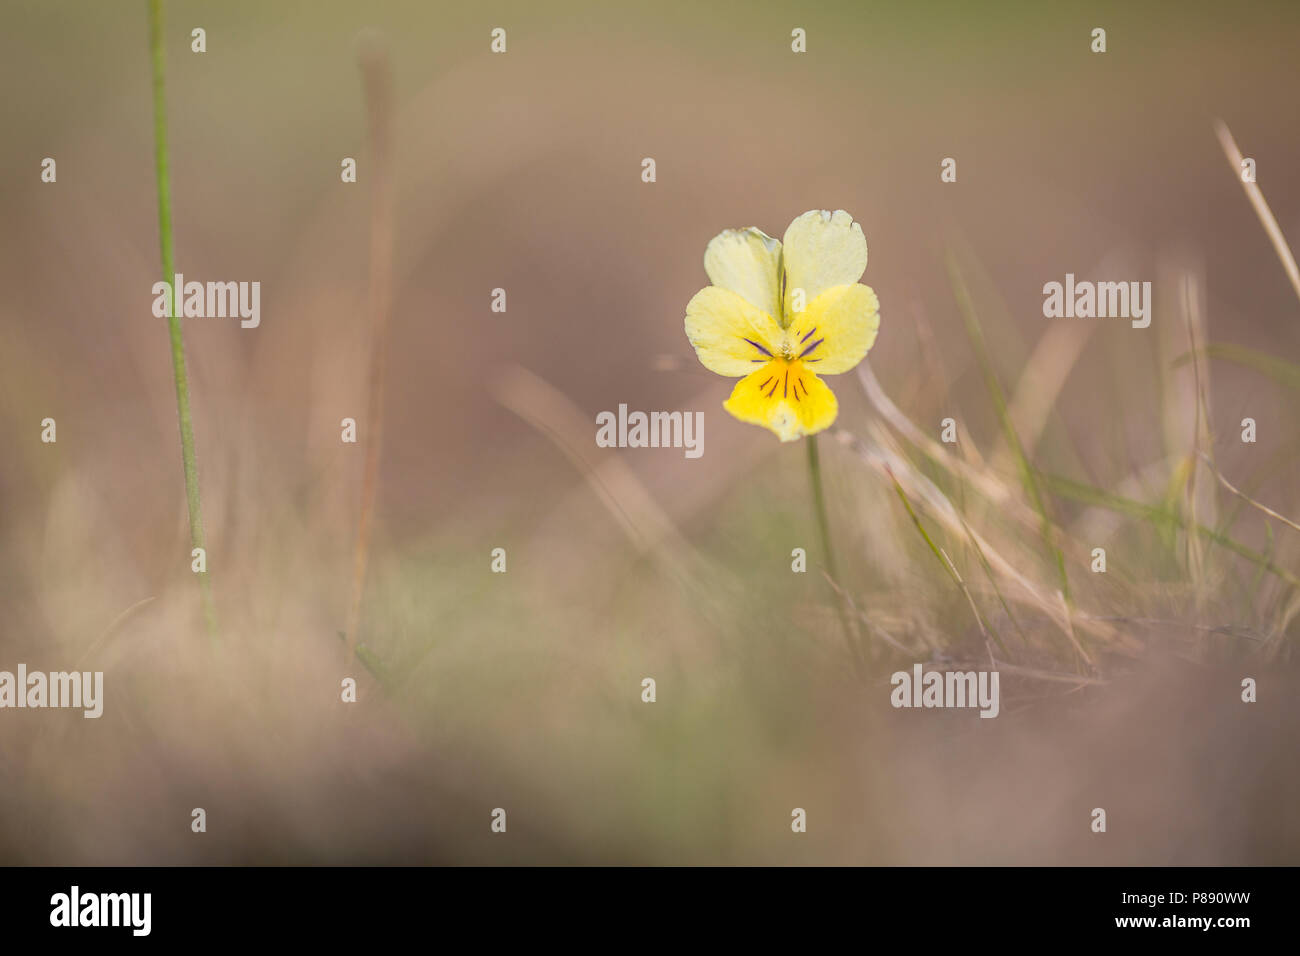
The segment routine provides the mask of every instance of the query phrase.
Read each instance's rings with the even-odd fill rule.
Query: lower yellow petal
[[[819,432],[833,423],[837,415],[838,403],[831,389],[802,363],[774,360],[738,382],[723,407],[739,420],[767,427],[783,441],[792,441],[802,436]]]

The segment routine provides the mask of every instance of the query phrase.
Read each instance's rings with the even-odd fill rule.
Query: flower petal
[[[781,243],[754,227],[726,230],[710,241],[706,249],[704,260],[705,271],[714,285],[735,292],[751,304],[775,319],[780,317],[780,295],[779,291]]]
[[[837,374],[849,371],[861,361],[875,341],[880,320],[878,299],[870,287],[860,284],[836,286],[823,292],[810,302],[803,312],[795,316],[786,334],[793,345],[793,356],[807,364],[818,374]]]
[[[789,225],[783,240],[783,260],[786,279],[784,294],[784,315],[792,316],[792,297],[795,289],[803,289],[804,303],[809,303],[829,288],[857,283],[864,273],[867,262],[867,244],[861,228],[846,211],[813,210],[798,217]]]
[[[782,332],[772,317],[749,303],[737,293],[715,286],[709,286],[697,293],[687,305],[684,329],[702,364],[711,371],[728,376],[745,376],[760,364],[769,361],[777,353],[773,343],[780,343]]]
[[[837,415],[838,403],[830,388],[801,363],[776,360],[737,383],[723,407],[739,420],[767,427],[784,442],[823,430],[833,423]]]

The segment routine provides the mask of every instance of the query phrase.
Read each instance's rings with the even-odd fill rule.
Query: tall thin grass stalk
[[[1186,493],[1189,523],[1194,529],[1199,523],[1197,493],[1202,437],[1206,438],[1206,447],[1212,450],[1212,444],[1207,435],[1203,436],[1203,427],[1208,430],[1209,410],[1206,384],[1200,373],[1200,361],[1197,349],[1196,325],[1199,318],[1198,302],[1190,276],[1185,274],[1181,284],[1185,318],[1192,362],[1195,408],[1191,450],[1189,454]],[[1194,587],[1193,591],[1198,614],[1204,614],[1206,561],[1203,542],[1198,534],[1189,532],[1186,536],[1189,569]]]
[[[366,423],[368,429],[360,510],[354,556],[353,581],[346,628],[347,658],[350,663],[356,651],[377,485],[384,416],[383,399],[387,360],[389,320],[391,309],[393,222],[392,155],[392,80],[387,52],[380,37],[364,37],[359,61],[362,73],[367,115],[371,186],[369,306],[371,359]]]
[[[163,0],[149,0],[149,13],[155,147],[155,157],[162,273],[170,288],[175,276],[165,97],[165,61],[163,39]],[[187,372],[180,318],[175,308],[179,290],[174,290],[168,305],[168,318],[185,481],[191,544],[192,548],[206,550]],[[215,639],[217,631],[216,617],[208,571],[198,574],[203,615],[210,637]]]

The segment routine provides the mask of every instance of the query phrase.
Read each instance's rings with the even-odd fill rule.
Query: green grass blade
[[[1162,507],[1144,504],[1075,480],[1039,472],[1038,476],[1053,495],[1096,507],[1100,507],[1146,521],[1158,528],[1171,526],[1188,531],[1190,526],[1181,516]],[[1198,523],[1193,530],[1209,541],[1248,560],[1294,587],[1300,587],[1300,578],[1275,564],[1265,555],[1251,549],[1225,534]]]
[[[1261,373],[1287,388],[1300,391],[1300,365],[1247,347],[1230,343],[1209,344],[1198,351],[1204,357],[1226,361]],[[1191,362],[1191,352],[1178,356],[1172,366],[1176,368]]]
[[[151,54],[156,173],[161,260],[163,279],[170,287],[175,278],[165,91],[164,21],[162,0],[149,0],[149,34]],[[168,321],[181,444],[191,542],[191,547],[207,551],[201,504],[188,380],[180,318],[175,309],[180,290],[174,289],[168,305]],[[210,636],[216,638],[217,627],[214,604],[208,572],[198,573],[203,616]]]

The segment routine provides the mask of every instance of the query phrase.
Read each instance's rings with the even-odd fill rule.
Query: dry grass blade
[[[1241,175],[1244,158],[1226,124],[1220,119],[1215,125],[1216,133],[1228,159],[1269,238],[1298,297],[1300,297],[1300,270],[1288,244],[1257,183],[1244,180]]]
[[[1008,408],[1010,418],[1026,452],[1031,454],[1037,446],[1066,381],[1097,327],[1097,323],[1065,323],[1052,326],[1038,340],[1012,395]],[[1000,466],[1004,457],[1011,454],[1010,448],[1002,448],[993,457],[996,467]]]
[[[940,561],[967,600],[982,635],[987,643],[990,635],[1004,653],[1008,652],[999,637],[987,627],[970,592],[960,574],[946,551],[935,543],[924,527],[890,467],[885,466],[885,471],[892,483],[895,491],[912,522],[927,545]]]
[[[823,577],[838,599],[844,602],[854,619],[862,623],[871,631],[896,650],[907,655],[914,653],[902,644],[857,606],[850,595],[822,568]]]
[[[1247,495],[1227,480],[1214,464],[1208,455],[1202,452],[1201,457],[1223,487],[1231,493],[1265,514],[1279,521],[1295,530],[1300,532],[1300,525],[1288,518]]]
[[[857,374],[867,399],[879,415],[904,438],[929,458],[951,472],[1003,511],[1027,528],[1037,529],[1039,517],[1016,498],[1011,489],[992,472],[977,467],[951,454],[938,442],[928,436],[909,419],[886,394],[870,366],[866,359],[857,366]]]
[[[553,441],[571,461],[593,490],[638,552],[654,556],[677,572],[683,572],[686,564],[703,560],[617,452],[597,449],[592,441],[587,419],[564,394],[530,371],[518,366],[508,366],[499,372],[491,382],[492,393],[498,402],[515,413]]]
[[[118,614],[103,631],[83,652],[78,658],[74,669],[81,669],[85,662],[94,658],[109,642],[118,632],[122,624],[138,611],[156,600],[156,596],[149,596],[134,603]]]
[[[998,661],[994,664],[1000,672],[1013,674],[1031,679],[1052,682],[1068,683],[1078,686],[1097,686],[1104,685],[1108,682],[1101,678],[1052,671],[1012,664],[1002,661]]]
[[[992,588],[1004,612],[1023,641],[1026,637],[1018,620],[1011,610],[998,584],[992,567],[964,516],[959,513],[958,517],[968,540],[971,545]]]

